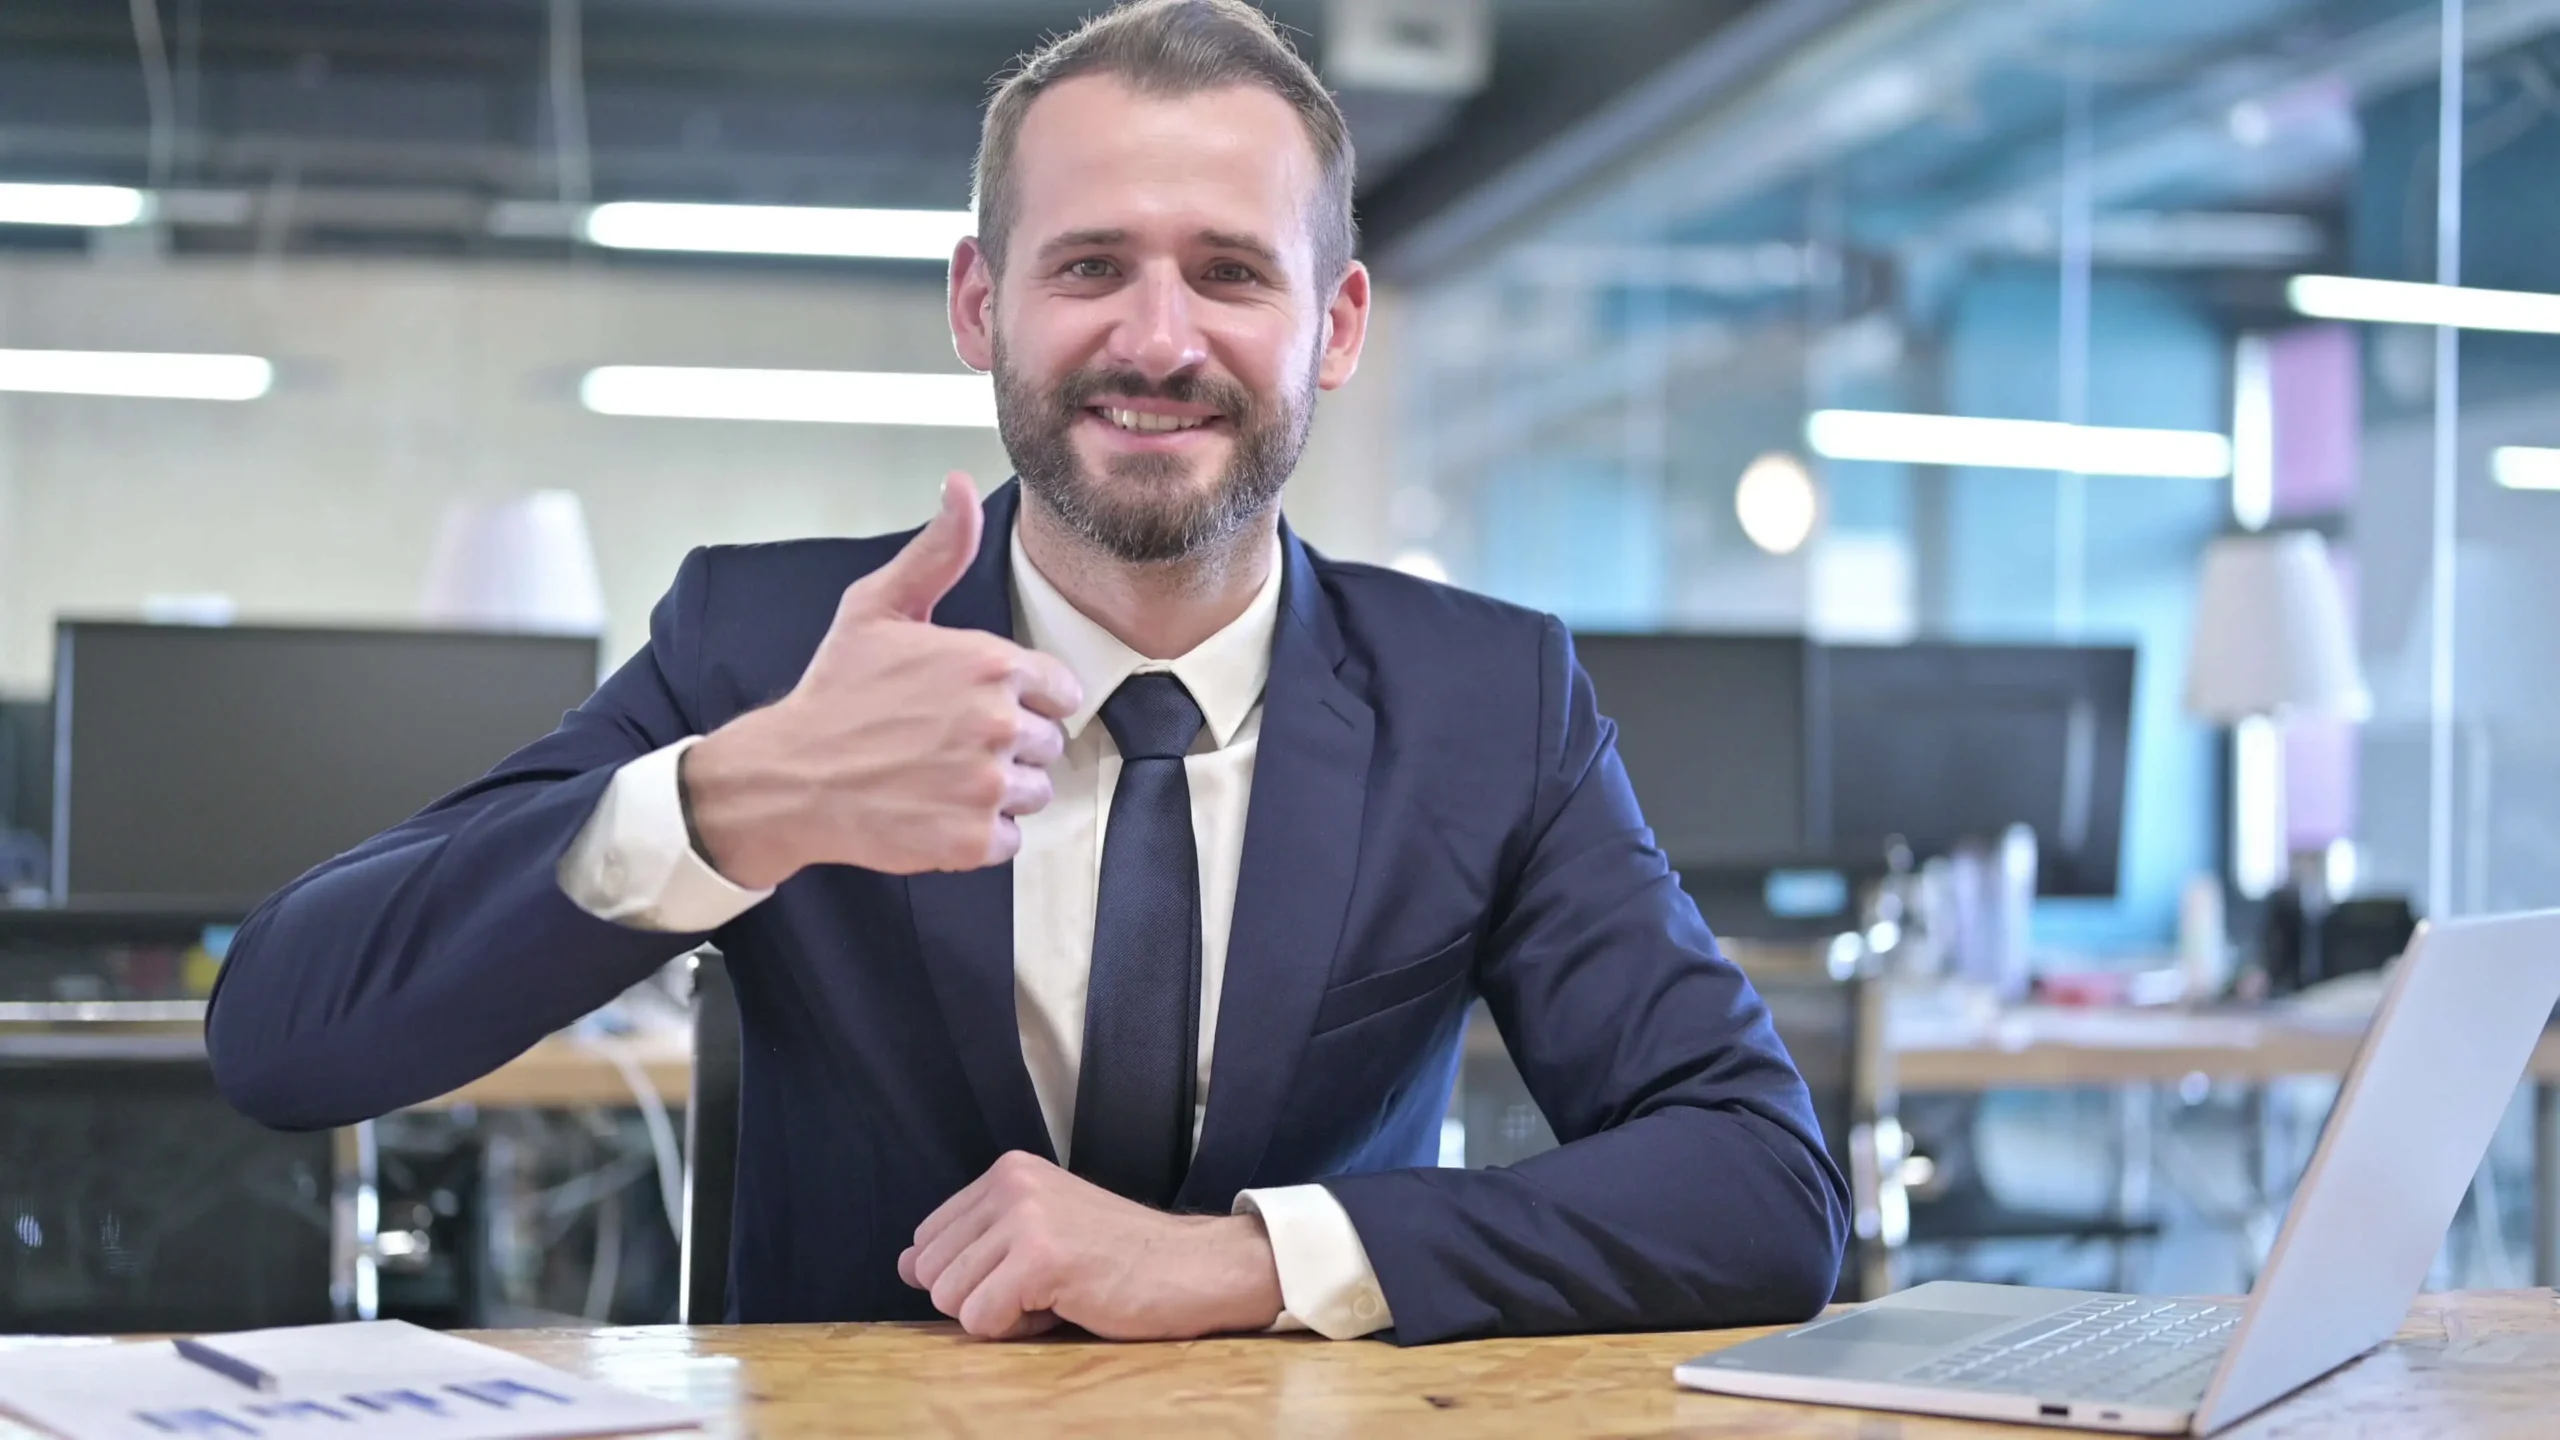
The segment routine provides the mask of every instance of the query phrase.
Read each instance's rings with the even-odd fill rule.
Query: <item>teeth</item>
[[[1187,418],[1112,407],[1104,412],[1113,423],[1121,428],[1140,433],[1161,433],[1195,428],[1205,423],[1205,418]]]

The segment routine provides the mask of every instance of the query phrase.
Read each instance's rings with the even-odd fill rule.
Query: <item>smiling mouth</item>
[[[1192,430],[1208,425],[1220,417],[1214,415],[1186,417],[1096,405],[1090,411],[1118,429],[1140,434],[1158,434]]]

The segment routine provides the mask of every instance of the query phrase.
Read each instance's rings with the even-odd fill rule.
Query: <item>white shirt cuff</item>
[[[1392,1326],[1393,1319],[1361,1241],[1347,1212],[1322,1184],[1244,1190],[1235,1197],[1234,1212],[1259,1214],[1268,1234],[1285,1308],[1271,1329],[1276,1331],[1311,1330],[1330,1339],[1355,1339]]]
[[[624,764],[614,775],[598,805],[557,866],[556,876],[563,893],[588,914],[636,929],[674,933],[711,932],[771,896],[772,890],[749,890],[731,883],[694,851],[684,820],[678,784],[678,759],[702,738],[694,735]]]

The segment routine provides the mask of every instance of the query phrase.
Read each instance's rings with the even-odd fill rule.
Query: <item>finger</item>
[[[1045,1308],[1028,1302],[1035,1281],[1034,1268],[1023,1256],[1010,1252],[963,1298],[957,1310],[946,1310],[969,1334],[987,1339],[1013,1339],[1032,1334],[1056,1324],[1054,1317],[1044,1325],[1032,1318],[1045,1312]]]
[[[1000,1205],[989,1203],[978,1205],[939,1229],[931,1239],[920,1239],[914,1247],[914,1283],[920,1288],[933,1289],[938,1285],[953,1262],[971,1246],[977,1243],[993,1228],[1004,1212]]]
[[[982,1285],[1008,1256],[1010,1247],[1001,1227],[982,1234],[949,1258],[929,1285],[929,1294],[937,1310],[955,1319],[960,1319]],[[973,1334],[991,1333],[972,1329]]]
[[[1012,675],[1015,690],[1024,707],[1050,719],[1061,720],[1074,713],[1083,703],[1082,686],[1071,669],[1055,657],[1023,648],[1018,654]]]
[[[930,1244],[942,1231],[963,1220],[994,1187],[992,1167],[965,1186],[940,1205],[920,1223],[912,1238],[915,1248],[921,1250]]]
[[[1045,769],[1019,763],[1011,763],[1006,766],[1005,792],[1001,805],[1001,815],[1006,818],[1014,818],[1039,812],[1050,804],[1054,796],[1053,781]]]
[[[1024,710],[1017,715],[1016,733],[1009,753],[1016,763],[1036,767],[1045,767],[1055,763],[1062,755],[1066,741],[1063,727],[1056,721]]]
[[[848,589],[838,615],[854,612],[864,617],[897,616],[916,621],[928,620],[936,603],[952,588],[975,560],[980,546],[983,516],[972,480],[964,473],[954,471],[945,478],[938,512],[895,557]]]
[[[957,869],[975,869],[1005,863],[1015,858],[1023,848],[1024,840],[1017,821],[1011,815],[999,815],[989,825],[983,850],[971,858],[971,863],[951,867]]]

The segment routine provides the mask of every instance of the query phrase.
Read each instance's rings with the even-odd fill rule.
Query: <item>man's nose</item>
[[[1200,365],[1207,357],[1207,348],[1194,311],[1194,297],[1178,269],[1167,264],[1149,267],[1124,293],[1128,308],[1112,334],[1110,360],[1156,381]]]

